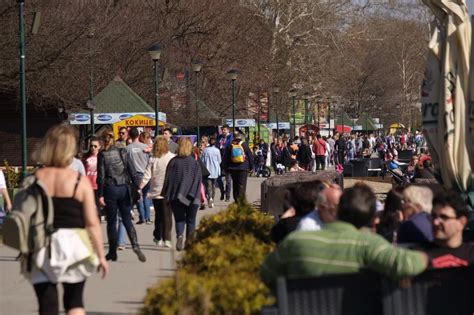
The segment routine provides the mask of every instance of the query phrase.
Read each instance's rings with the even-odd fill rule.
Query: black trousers
[[[343,151],[338,151],[338,163],[340,164],[344,164],[345,160],[345,152]]]
[[[155,212],[155,227],[153,233],[154,238],[157,240],[161,240],[165,241],[167,240],[171,241],[172,217],[172,211],[165,198],[161,199],[152,199]]]
[[[240,198],[245,198],[246,192],[247,179],[248,175],[248,171],[244,170],[230,170],[231,178],[232,176],[233,190],[233,195],[234,201],[236,201]]]
[[[57,284],[49,282],[36,284],[33,286],[38,300],[39,308],[39,315],[55,315],[59,314],[59,305]],[[66,312],[74,308],[84,308],[83,299],[83,292],[85,281],[77,283],[62,283],[64,289],[63,302]]]
[[[327,158],[323,155],[317,155],[316,158],[316,169],[319,170],[324,170],[325,168],[325,160]]]

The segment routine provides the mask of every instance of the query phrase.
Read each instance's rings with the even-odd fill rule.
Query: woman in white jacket
[[[167,167],[169,162],[175,155],[169,151],[167,140],[160,136],[155,141],[152,152],[153,156],[149,162],[140,186],[140,190],[150,181],[151,185],[148,194],[148,198],[152,199],[155,212],[155,228],[153,232],[155,243],[159,246],[172,247],[171,239],[172,219],[171,209],[164,198],[161,194],[165,177]]]

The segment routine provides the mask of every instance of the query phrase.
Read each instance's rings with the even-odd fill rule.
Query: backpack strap
[[[73,193],[72,197],[74,197],[76,193],[76,191],[80,182],[81,177],[81,173],[79,173],[77,178]]]

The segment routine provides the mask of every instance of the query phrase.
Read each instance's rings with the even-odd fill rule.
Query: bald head
[[[319,210],[320,217],[322,221],[326,223],[331,222],[337,219],[337,209],[342,193],[340,186],[334,184],[329,187],[324,189],[321,195],[321,197],[318,201],[317,207]]]

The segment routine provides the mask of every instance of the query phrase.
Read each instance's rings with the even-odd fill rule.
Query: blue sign
[[[122,120],[129,118],[133,116],[132,114],[123,114],[119,116],[119,119]]]
[[[90,119],[89,115],[85,114],[77,114],[74,116],[74,120],[81,122],[87,121],[91,120]]]
[[[236,119],[235,121],[236,127],[253,127],[257,124],[255,124],[255,119]],[[231,127],[233,127],[232,120],[233,119],[226,119],[225,122],[227,124]]]
[[[288,122],[279,122],[278,125],[278,129],[283,129],[281,130],[288,129],[289,131],[290,127],[290,123]],[[265,124],[264,124],[267,128],[272,129],[277,129],[277,124],[275,123],[267,123]]]
[[[99,121],[103,121],[104,122],[112,120],[114,118],[110,115],[106,114],[101,114],[97,116],[97,118]]]

